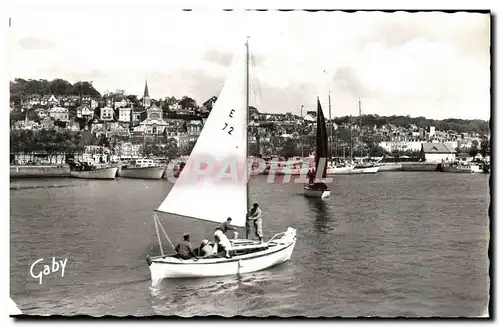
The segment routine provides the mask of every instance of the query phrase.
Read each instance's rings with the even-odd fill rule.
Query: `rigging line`
[[[156,211],[154,214],[159,226],[164,234],[165,237],[173,249],[175,250],[175,246],[174,246],[165,230],[156,214]]]
[[[164,253],[162,244],[160,234],[158,229],[158,225],[157,218],[156,216],[153,216],[154,224],[155,222],[155,227],[159,243],[160,247],[161,255],[164,256]]]

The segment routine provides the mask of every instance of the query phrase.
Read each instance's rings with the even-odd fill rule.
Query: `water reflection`
[[[272,281],[272,271],[267,270],[243,275],[206,278],[166,279],[154,286],[150,287],[150,291],[152,299],[152,307],[156,314],[188,316],[195,315],[209,315],[213,314],[222,315],[235,315],[248,313],[252,311],[265,300],[265,289],[269,286]]]
[[[314,222],[314,226],[317,231],[324,234],[328,233],[329,229],[330,213],[328,206],[323,199],[315,198],[311,198],[307,197],[306,200],[309,208],[312,213],[314,213],[315,218]]]

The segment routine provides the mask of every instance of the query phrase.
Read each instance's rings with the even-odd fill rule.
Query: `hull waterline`
[[[70,176],[72,177],[86,179],[115,179],[118,169],[117,167],[109,167],[107,168],[102,168],[94,170],[86,171],[70,171]]]
[[[333,168],[328,168],[327,171],[327,175],[343,175],[350,174],[353,167],[335,167]]]
[[[331,192],[329,189],[325,190],[319,190],[313,189],[306,187],[304,187],[304,196],[309,197],[319,198],[323,199],[330,196]]]
[[[150,167],[130,168],[122,167],[120,174],[121,178],[125,178],[148,179],[161,179],[164,173],[165,168],[161,167]]]
[[[379,171],[379,167],[371,167],[363,169],[362,174],[374,174],[378,172]]]

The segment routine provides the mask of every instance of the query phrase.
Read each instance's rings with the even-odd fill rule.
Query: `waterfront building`
[[[422,143],[421,150],[426,162],[434,162],[439,163],[443,161],[454,161],[456,156],[456,151],[452,144],[448,143]]]

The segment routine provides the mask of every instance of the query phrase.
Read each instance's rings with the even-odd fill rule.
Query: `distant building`
[[[77,117],[80,118],[93,118],[94,114],[94,110],[91,109],[89,105],[85,104],[83,104],[77,108]]]
[[[59,120],[63,122],[68,122],[69,120],[69,114],[68,109],[61,107],[53,107],[47,112],[49,112],[49,116],[55,120]]]
[[[89,95],[82,95],[80,99],[80,103],[90,105],[91,101],[91,96]]]
[[[448,143],[422,143],[421,151],[426,161],[431,162],[454,161],[456,156],[456,151],[452,145]]]
[[[105,121],[109,121],[113,120],[114,112],[113,108],[109,107],[103,107],[105,108],[101,108],[100,117],[101,120]]]
[[[151,135],[155,135],[162,134],[166,128],[168,124],[162,118],[162,110],[155,105],[147,109],[147,118],[140,123],[134,130],[140,132]]]
[[[430,126],[428,135],[429,137],[433,137],[436,133],[435,126]]]
[[[41,96],[37,94],[33,94],[28,97],[28,103],[33,106],[34,105],[40,105],[41,100]]]
[[[35,110],[35,111],[40,119],[42,119],[48,115],[47,110],[43,108],[39,108]]]
[[[50,95],[47,101],[47,104],[50,106],[54,106],[59,105],[59,101],[55,95]]]
[[[99,104],[97,100],[93,99],[91,99],[90,104],[91,109],[94,110],[98,107]]]
[[[119,122],[130,122],[131,108],[119,108],[118,111],[119,112],[118,119]]]
[[[41,124],[42,128],[49,129],[54,127],[54,122],[51,117],[46,116],[41,120]]]
[[[304,119],[306,121],[312,122],[316,121],[317,117],[316,115],[316,111],[307,111],[305,116]]]

